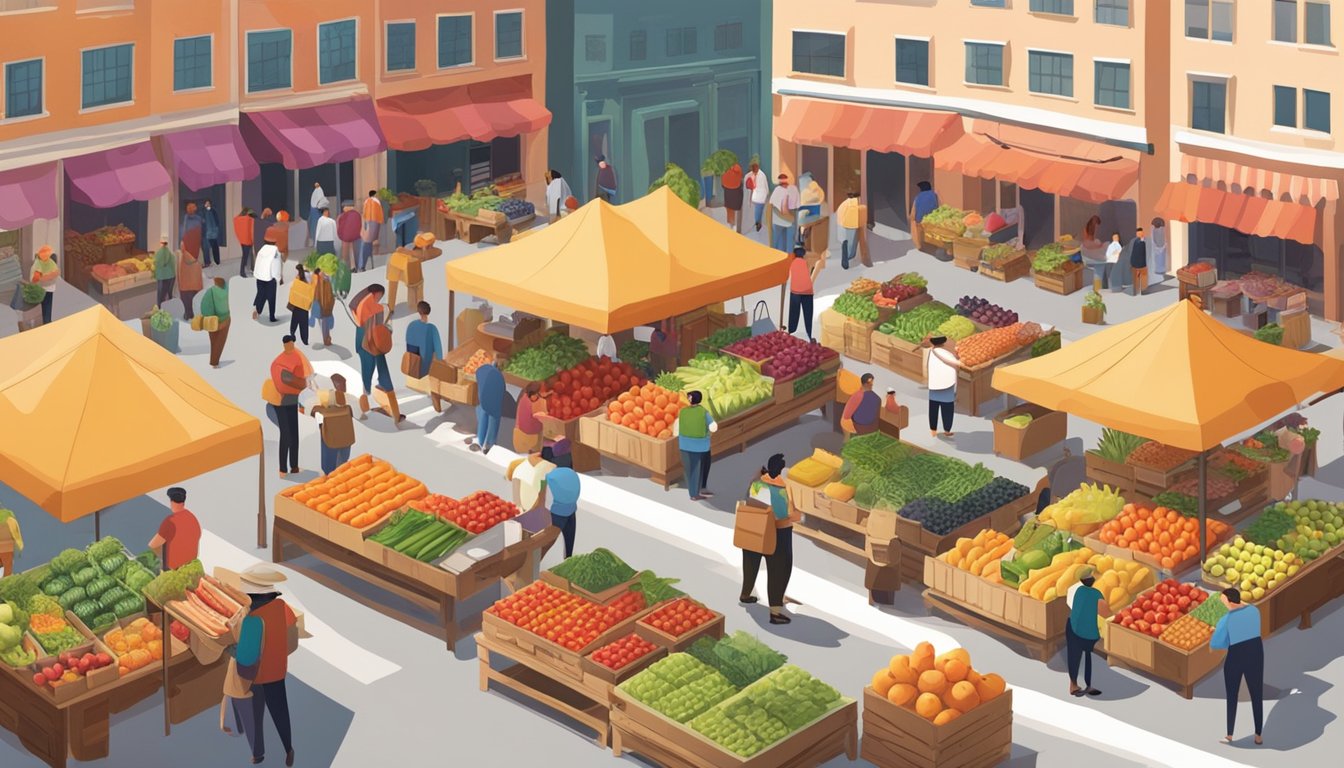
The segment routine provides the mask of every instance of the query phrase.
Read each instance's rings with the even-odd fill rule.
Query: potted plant
[[[180,351],[179,342],[179,331],[177,322],[169,313],[156,305],[152,309],[150,313],[141,318],[143,334],[170,352],[176,353]]]
[[[667,163],[664,175],[653,182],[648,189],[650,193],[661,187],[666,186],[678,197],[694,208],[698,206],[701,191],[685,171],[676,164]]]
[[[42,303],[47,293],[43,286],[31,283],[21,282],[16,289],[15,301],[11,303],[13,307],[19,314],[20,330],[28,329],[42,324]]]
[[[436,182],[430,179],[420,179],[415,182],[413,187],[417,196],[432,198],[437,196],[438,191],[438,187]]]
[[[1097,291],[1093,290],[1086,295],[1082,308],[1082,322],[1089,324],[1103,324],[1106,308],[1103,298]]]
[[[732,166],[738,162],[738,157],[732,151],[724,149],[718,149],[702,162],[701,175],[701,188],[702,196],[706,206],[710,206],[714,193],[714,181],[716,177],[720,176]]]

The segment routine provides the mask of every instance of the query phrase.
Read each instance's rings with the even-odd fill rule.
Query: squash
[[[828,498],[843,502],[847,502],[852,500],[856,492],[856,488],[837,481],[828,484],[823,492]]]

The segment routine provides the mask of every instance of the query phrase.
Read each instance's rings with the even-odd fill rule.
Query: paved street
[[[1084,702],[1067,696],[1062,654],[1046,666],[972,629],[927,615],[914,589],[902,590],[894,607],[868,607],[860,568],[801,540],[790,595],[800,603],[789,627],[769,626],[764,607],[737,605],[738,553],[731,545],[732,503],[768,454],[782,450],[792,464],[818,446],[838,446],[828,421],[816,414],[715,464],[710,484],[720,495],[710,504],[694,504],[677,488],[667,491],[610,463],[601,475],[585,478],[578,525],[578,549],[607,546],[635,566],[682,579],[681,588],[728,616],[728,629],[753,631],[801,666],[853,697],[893,653],[907,652],[919,640],[969,648],[977,669],[1000,672],[1015,691],[1013,768],[1069,766],[1325,766],[1342,733],[1333,713],[1344,709],[1344,663],[1337,652],[1344,622],[1338,603],[1319,613],[1312,631],[1284,630],[1267,643],[1265,747],[1221,744],[1224,710],[1221,679],[1216,675],[1200,683],[1191,702],[1152,680],[1101,666],[1094,683],[1105,695]],[[295,573],[284,590],[306,612],[313,637],[292,660],[291,709],[294,715],[298,766],[526,765],[597,766],[613,761],[580,728],[509,694],[478,692],[475,650],[468,641],[446,654],[442,642],[387,618],[363,603],[399,601],[338,575],[345,590],[331,590]],[[503,470],[513,455],[501,448],[486,456],[467,452],[460,439],[474,424],[474,415],[459,407],[435,415],[426,398],[402,390],[406,421],[398,430],[380,415],[358,425],[355,453],[372,452],[443,493],[458,497],[482,488],[506,495]],[[1067,344],[1091,329],[1078,321],[1083,293],[1063,298],[1042,292],[1026,280],[1004,285],[954,268],[878,234],[873,239],[875,267],[842,272],[836,258],[818,283],[818,314],[859,273],[881,280],[912,269],[926,275],[932,295],[951,304],[964,294],[981,295],[1030,319],[1059,326]],[[201,715],[163,739],[161,703],[154,699],[113,718],[111,757],[97,765],[245,765],[246,745],[219,734],[214,715]],[[252,281],[231,280],[233,325],[221,370],[207,367],[205,336],[183,329],[183,358],[236,403],[260,415],[259,387],[289,325],[251,322]],[[255,548],[255,462],[247,461],[184,483],[207,532],[201,551],[206,564],[238,568],[270,555]],[[894,387],[913,411],[909,441],[963,457],[1030,486],[1058,455],[1038,455],[1029,466],[995,458],[987,419],[958,414],[955,443],[933,441],[922,428],[924,395],[914,383],[875,367],[879,388]],[[41,563],[66,546],[83,546],[94,535],[92,518],[62,526],[1,485],[0,504],[18,512],[30,547],[18,565]],[[1322,431],[1318,480],[1302,483],[1302,497],[1344,498],[1343,397],[1303,411]],[[105,511],[102,527],[136,549],[149,539],[167,508],[161,491]],[[351,324],[339,311],[334,348],[308,351],[319,374],[341,373],[358,382]],[[1121,322],[1176,300],[1171,280],[1143,298],[1106,294],[1110,322]],[[476,249],[454,241],[426,269],[427,296],[442,331],[448,321],[442,263]],[[8,732],[0,732],[0,767],[40,766]],[[1100,427],[1072,419],[1068,446],[1075,454],[1095,443]],[[318,439],[311,419],[302,419],[301,464],[308,469],[318,465]],[[267,497],[280,488],[273,469],[278,431],[265,420]],[[63,284],[57,298],[58,316],[77,310],[79,295]],[[747,298],[747,309],[762,298],[778,322],[778,293]],[[1321,344],[1338,345],[1327,324],[1317,324],[1314,338]],[[9,310],[0,309],[0,328],[12,333]],[[408,321],[403,304],[393,324],[399,333]],[[1249,706],[1244,706],[1239,733],[1249,734]],[[356,275],[356,289],[383,274]],[[279,763],[279,748],[273,745],[268,763]],[[236,265],[224,264],[221,274],[236,274]]]

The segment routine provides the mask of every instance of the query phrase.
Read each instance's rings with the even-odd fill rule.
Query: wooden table
[[[441,569],[444,578],[440,584],[433,584],[330,540],[281,515],[281,507],[277,505],[273,526],[273,563],[287,562],[286,547],[292,547],[352,576],[436,613],[441,623],[430,622],[378,602],[351,595],[335,578],[307,567],[289,563],[291,567],[324,585],[390,617],[445,640],[450,652],[460,638],[474,631],[480,620],[479,614],[464,618],[457,616],[456,601],[469,599],[502,580],[514,591],[534,580],[541,558],[558,537],[559,529],[550,526],[480,561],[458,575]]]
[[[565,715],[595,732],[597,744],[605,748],[610,744],[609,703],[606,696],[576,684],[569,684],[558,677],[552,667],[524,654],[512,652],[500,643],[482,634],[476,634],[479,668],[479,684],[481,692],[488,692],[491,681]],[[496,656],[512,663],[504,669],[495,669],[491,660]]]
[[[128,319],[121,314],[121,302],[127,299],[145,296],[153,296],[157,290],[157,281],[124,283],[118,286],[108,287],[98,280],[90,278],[88,284],[88,294],[105,305],[111,313],[120,319]]]

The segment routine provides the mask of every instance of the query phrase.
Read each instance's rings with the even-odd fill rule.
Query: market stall
[[[495,185],[488,185],[475,190],[470,195],[463,193],[460,182],[452,194],[437,200],[435,205],[444,222],[442,232],[446,239],[460,238],[471,245],[493,236],[500,245],[509,243],[515,233],[529,226],[536,218],[535,206],[520,197],[524,187],[518,184],[502,188]]]
[[[1081,262],[1072,258],[1081,251],[1081,246],[1068,235],[1063,235],[1058,242],[1047,244],[1030,256],[1033,279],[1037,287],[1050,292],[1063,295],[1071,294],[1083,288],[1086,272]]]

